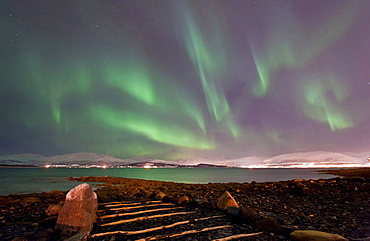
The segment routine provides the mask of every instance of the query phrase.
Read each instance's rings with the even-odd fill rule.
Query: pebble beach
[[[196,210],[200,213],[213,215],[224,214],[228,223],[237,227],[238,232],[262,232],[259,236],[236,239],[239,240],[291,240],[289,233],[295,230],[316,230],[340,235],[350,240],[363,240],[370,237],[370,194],[370,169],[364,168],[360,169],[329,170],[327,174],[337,175],[341,177],[329,179],[309,180],[294,180],[277,182],[225,183],[191,184],[110,177],[87,177],[69,178],[69,181],[90,182],[102,183],[96,191],[99,203],[131,201],[136,201],[144,203],[153,200],[160,200],[164,203],[170,203],[188,210]],[[53,230],[57,216],[57,212],[53,212],[53,207],[61,206],[67,192],[53,191],[46,193],[35,193],[29,194],[0,196],[0,240],[61,240]],[[233,216],[232,210],[218,210],[216,206],[218,200],[227,190],[240,206],[254,211],[260,220],[265,220],[264,224],[242,222]],[[189,240],[208,240],[214,240],[218,234],[211,233],[191,237]],[[139,240],[141,236],[123,237],[116,236],[117,240]],[[90,237],[90,240],[112,240],[107,237],[95,238]],[[159,218],[155,220],[156,225],[161,225],[162,220]],[[99,227],[95,227],[92,232],[100,232]],[[172,240],[187,240],[183,237]],[[143,221],[140,226],[146,225]]]

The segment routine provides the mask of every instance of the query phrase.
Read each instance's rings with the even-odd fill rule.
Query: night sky
[[[262,0],[256,1],[150,0],[146,1],[92,0],[57,1],[53,0],[1,0],[0,5],[0,79],[0,154],[36,153],[46,155],[55,155],[79,152],[91,152],[125,158],[140,156],[168,159],[199,157],[219,157],[234,158],[258,155],[268,156],[299,151],[370,151],[370,1],[330,0]]]

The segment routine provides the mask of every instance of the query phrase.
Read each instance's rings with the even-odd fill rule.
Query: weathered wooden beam
[[[178,212],[176,213],[160,214],[156,215],[140,217],[131,219],[117,221],[115,222],[106,223],[99,226],[119,225],[118,224],[126,223],[130,222],[139,221],[156,218],[166,217],[168,216],[181,215],[195,213],[197,212]]]
[[[212,240],[213,241],[227,241],[240,238],[245,237],[254,236],[262,234],[264,232],[260,232],[256,233],[242,234],[241,234],[230,236],[218,239]]]
[[[141,202],[137,202],[133,203],[135,202],[126,203],[118,202],[119,203],[105,205],[105,207],[109,208],[112,207],[126,206],[135,205],[142,204]],[[148,201],[145,203],[161,203],[161,201]]]
[[[138,205],[143,204],[139,202],[134,202],[136,203],[121,203],[113,204],[105,205],[106,208],[116,207],[123,206]]]
[[[132,231],[117,231],[101,233],[91,235],[92,238],[104,236],[115,235],[129,235],[140,234],[155,231],[163,229],[171,228],[179,225],[186,224],[192,222],[202,221],[203,220],[215,218],[225,217],[225,215],[219,215],[217,216],[212,216],[195,219],[182,221],[163,226],[153,227],[155,228],[150,228],[142,230]]]
[[[107,202],[105,203],[100,203],[97,205],[104,205],[111,204],[122,203],[120,202]]]
[[[162,211],[177,209],[180,209],[184,207],[170,207],[172,208],[167,208],[153,209],[141,211],[134,212],[128,213],[120,213],[108,215],[102,216],[99,218],[102,219],[111,218],[116,217],[127,216],[140,214],[145,213],[155,212]]]
[[[164,235],[160,235],[152,237],[148,237],[141,239],[135,240],[138,241],[146,241],[162,239],[174,237],[190,234],[194,234],[197,233],[210,231],[220,229],[233,227],[233,225],[223,225],[221,226],[211,227],[207,228],[192,230],[185,231],[180,233]]]
[[[125,207],[117,208],[109,209],[113,211],[125,210],[134,209],[148,207],[156,206],[167,205],[167,206],[170,205],[175,205],[171,203],[160,203],[158,204],[144,205],[129,207]]]

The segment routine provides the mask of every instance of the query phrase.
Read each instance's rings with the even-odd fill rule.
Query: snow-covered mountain
[[[364,154],[360,155],[356,155],[353,152],[350,157],[348,152],[347,155],[339,153],[333,152],[315,151],[317,152],[301,152],[285,154],[269,158],[263,161],[260,165],[271,167],[313,167],[328,166],[332,167],[337,166],[357,166],[368,165],[367,158]]]
[[[255,156],[235,159],[227,159],[223,157],[213,159],[211,158],[200,158],[182,159],[171,161],[152,159],[148,157],[137,157],[126,159],[121,159],[105,155],[98,155],[94,153],[83,152],[46,157],[42,155],[34,154],[6,155],[0,156],[0,165],[34,165],[38,166],[53,165],[98,165],[119,166],[128,165],[136,163],[156,163],[167,164],[173,166],[181,165],[182,166],[195,166],[201,164],[217,165],[233,167],[250,167],[254,168],[279,167],[343,167],[370,166],[370,162],[366,159],[370,156],[370,152],[354,153],[342,153],[317,151],[315,152],[301,152],[284,154],[268,158]]]
[[[234,167],[247,166],[253,164],[258,164],[262,162],[262,161],[266,159],[266,157],[261,157],[253,156],[251,157],[247,157],[235,159],[227,159],[223,157],[218,158],[214,159],[208,158],[200,158],[184,159],[176,160],[177,164],[182,165],[186,165],[193,166],[201,164],[207,164],[220,165]]]
[[[178,164],[187,165],[197,165],[202,163],[228,166],[233,167],[261,168],[292,167],[343,167],[370,166],[370,164],[366,158],[370,157],[370,153],[366,152],[358,153],[345,153],[347,154],[332,152],[316,151],[314,152],[301,152],[284,154],[268,158],[255,156],[236,159],[227,159],[222,157],[217,159],[202,158],[198,158],[178,160]]]
[[[194,166],[200,164],[220,164],[224,165],[224,163],[228,160],[223,157],[221,157],[216,159],[206,158],[195,158],[183,159],[179,159],[175,161],[177,164],[184,165]]]
[[[12,155],[8,155],[0,156],[0,165],[34,165],[38,166],[51,165],[62,165],[60,164],[69,165],[75,164],[82,165],[124,165],[133,163],[141,161],[141,159],[119,159],[111,156],[105,155],[98,155],[94,153],[84,152],[76,153],[46,157],[41,155],[28,154]],[[149,162],[152,159],[146,158]]]
[[[6,155],[1,155],[0,158],[0,165],[35,165],[34,162],[40,163],[38,162],[45,157],[43,155],[37,154],[32,154],[28,153],[26,154]]]
[[[342,153],[342,154],[352,157],[363,159],[365,158],[365,159],[370,157],[370,152],[346,152]]]
[[[77,153],[61,155],[56,156],[46,157],[43,158],[43,162],[46,164],[75,164],[73,163],[82,165],[83,164],[87,165],[90,164],[101,165],[105,164],[108,165],[116,163],[126,163],[124,160],[116,158],[111,156],[103,155],[98,155],[94,153],[82,152],[81,153]]]
[[[263,162],[267,157],[264,157],[252,156],[250,157],[246,157],[235,159],[226,160],[225,165],[229,166],[242,167],[247,167],[253,165],[259,164]]]

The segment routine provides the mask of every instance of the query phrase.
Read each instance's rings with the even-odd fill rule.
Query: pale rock
[[[188,196],[184,195],[185,196],[180,196],[177,200],[178,204],[182,204],[189,203],[190,200]]]
[[[222,195],[217,203],[217,208],[224,210],[225,210],[230,206],[234,207],[239,208],[239,206],[235,200],[228,191],[224,191],[226,192]]]
[[[162,200],[165,195],[166,197],[166,194],[160,191],[156,193],[155,199],[158,200]]]
[[[87,235],[92,229],[93,224],[96,218],[97,204],[97,196],[88,183],[84,183],[77,186],[71,190],[67,193],[65,202],[61,210],[60,210],[55,229],[61,231],[62,238],[66,239],[71,237],[74,235],[82,234]]]
[[[347,239],[337,234],[333,234],[319,231],[313,230],[295,230],[297,231],[293,231],[290,235],[293,240],[302,241],[347,241]]]

